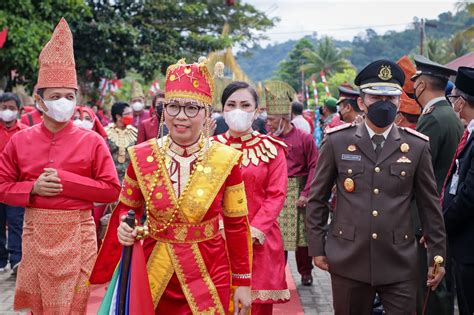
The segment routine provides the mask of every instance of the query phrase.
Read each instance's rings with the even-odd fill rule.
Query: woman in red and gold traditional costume
[[[287,302],[290,296],[285,277],[285,261],[282,236],[277,219],[284,205],[287,188],[287,168],[284,143],[270,136],[264,135],[252,130],[252,123],[257,118],[258,96],[255,90],[245,82],[236,81],[229,84],[222,93],[223,115],[229,129],[226,133],[215,137],[217,141],[235,148],[243,152],[242,168],[241,169],[246,191],[253,244],[252,289],[252,315],[272,314],[273,304]]]
[[[235,287],[233,303],[241,307],[241,314],[246,314],[250,307],[251,299],[251,248],[245,191],[240,168],[241,152],[209,139],[209,114],[213,91],[213,81],[204,62],[190,64],[180,60],[177,64],[169,66],[166,76],[164,119],[169,130],[169,136],[149,140],[129,149],[131,162],[125,176],[118,206],[114,211],[107,233],[91,278],[91,283],[103,283],[109,280],[120,257],[121,245],[132,245],[139,231],[146,231],[143,244],[152,299],[156,314],[228,314],[232,294],[231,287]],[[144,205],[147,210],[144,228],[132,230],[123,221],[116,231],[120,218],[130,209],[134,209],[138,218],[142,216]],[[225,241],[220,235],[218,222],[221,214],[225,225]]]

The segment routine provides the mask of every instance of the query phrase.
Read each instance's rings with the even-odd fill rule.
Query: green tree
[[[132,70],[141,74],[146,81],[165,71],[168,65],[185,56],[190,62],[198,59],[202,55],[206,56],[209,52],[237,45],[244,47],[251,45],[263,37],[262,32],[273,26],[276,19],[270,19],[251,5],[237,1],[234,6],[229,6],[220,0],[196,1],[190,0],[138,1],[121,0],[46,0],[34,5],[32,0],[20,0],[16,1],[0,1],[0,26],[10,26],[9,40],[0,53],[0,75],[5,75],[12,69],[17,69],[20,75],[34,85],[38,68],[37,59],[42,47],[49,38],[54,25],[63,14],[67,18],[73,33],[76,66],[81,87],[88,88],[85,92],[89,93],[91,89],[90,81],[97,84],[101,77],[124,77],[127,71]],[[230,26],[231,32],[226,35],[221,35],[226,21]]]
[[[308,61],[301,66],[301,70],[309,74],[318,73],[321,71],[325,72],[328,77],[338,72],[341,72],[353,66],[350,63],[346,58],[349,54],[351,50],[341,49],[336,47],[332,39],[328,37],[325,37],[319,41],[315,50],[309,49],[305,49],[303,52],[303,57]]]
[[[276,71],[274,75],[274,78],[285,82],[289,84],[297,91],[301,91],[301,66],[309,61],[307,59],[304,55],[304,51],[308,49],[310,50],[314,49],[314,45],[309,38],[301,38],[295,45],[288,55],[288,57],[280,62]],[[308,76],[309,78],[309,73],[305,73],[304,75],[305,80]]]
[[[438,63],[443,64],[445,64],[448,60],[449,59],[446,44],[446,40],[439,39],[433,38],[429,38],[431,39],[428,39],[426,44],[427,52],[427,57],[431,60]]]
[[[354,86],[354,80],[356,76],[356,70],[353,68],[348,68],[346,69],[345,69],[341,72],[336,73],[329,78],[327,82],[330,90],[331,95],[336,98],[338,97],[339,93],[338,87],[343,84],[346,83],[351,84],[349,85]]]
[[[0,1],[0,30],[7,28],[9,29],[7,41],[4,46],[0,51],[0,75],[7,78],[6,90],[11,90],[14,85],[18,84],[27,83],[31,87],[36,82],[36,78],[38,67],[38,59],[40,51],[49,39],[54,28],[62,16],[70,22],[76,21],[82,18],[90,15],[90,10],[83,0],[46,0],[42,1],[22,0],[17,1]],[[16,70],[16,77],[12,76],[12,70]]]

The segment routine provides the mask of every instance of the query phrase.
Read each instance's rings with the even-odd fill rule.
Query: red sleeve
[[[288,178],[287,166],[285,153],[282,147],[278,146],[278,152],[276,158],[269,163],[268,172],[268,185],[266,188],[266,197],[263,201],[261,206],[252,220],[251,226],[256,228],[265,234],[266,234],[278,217],[283,207],[286,197]]]
[[[135,189],[133,184],[127,183],[127,179],[136,182],[136,176],[131,163],[130,163],[124,179],[124,186],[121,192],[120,201],[113,212],[108,225],[106,234],[91,275],[90,280],[91,283],[96,284],[104,283],[110,280],[113,274],[115,268],[120,258],[122,247],[118,241],[117,233],[117,229],[120,223],[120,218],[124,215],[131,209],[135,211],[137,220],[139,220],[143,213],[143,196],[139,193],[139,189]],[[131,206],[131,202],[123,199],[123,195],[128,195],[127,199],[131,201],[130,194],[136,203],[136,206]],[[127,192],[128,188],[132,190],[132,195]]]
[[[139,144],[145,141],[146,141],[145,122],[144,124],[143,122],[138,125],[138,133],[137,140],[136,144]]]
[[[230,260],[232,276],[232,285],[237,286],[250,286],[251,282],[251,266],[252,248],[249,225],[247,215],[241,213],[238,215],[234,216],[229,213],[225,213],[225,208],[223,217],[227,246]],[[239,163],[233,167],[233,168],[225,183],[226,188],[237,187],[241,185],[243,190],[242,177]],[[246,207],[246,202],[243,203]]]
[[[120,187],[116,170],[110,153],[103,138],[97,138],[97,143],[92,152],[92,178],[79,175],[68,171],[58,170],[58,174],[61,180],[63,187],[62,195],[73,198],[94,202],[102,202],[107,203],[116,201],[119,195]]]
[[[316,144],[311,135],[307,135],[304,140],[304,147],[305,151],[304,154],[309,171],[308,176],[304,190],[301,192],[301,196],[308,198],[312,181],[314,176],[318,158],[319,154]]]
[[[20,175],[20,170],[17,161],[18,161],[17,150],[15,143],[15,136],[6,145],[0,157],[0,202],[14,206],[26,207],[29,201],[31,192],[34,185],[34,181],[19,181]]]

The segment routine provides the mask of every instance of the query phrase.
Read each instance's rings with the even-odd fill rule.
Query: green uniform
[[[458,144],[463,132],[463,127],[459,119],[454,112],[450,104],[445,100],[441,100],[434,104],[426,113],[421,116],[417,125],[417,130],[430,138],[430,143],[433,167],[435,175],[438,192],[440,194],[446,177]],[[430,299],[427,308],[426,314],[442,315],[453,314],[454,306],[454,284],[451,269],[451,262],[446,258],[446,274],[436,291],[430,293]],[[426,249],[421,245],[418,249],[420,279],[417,300],[417,312],[421,314],[423,304],[427,289],[426,284],[426,276],[428,264],[432,265],[433,262],[427,262],[426,257]],[[422,232],[419,224],[416,233],[421,238]],[[448,253],[447,257],[450,257],[448,248]]]

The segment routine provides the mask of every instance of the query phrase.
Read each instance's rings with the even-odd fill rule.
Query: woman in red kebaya
[[[256,315],[265,314],[272,314],[273,304],[287,302],[290,297],[285,278],[285,262],[282,237],[277,219],[284,204],[287,187],[287,169],[284,143],[269,136],[261,134],[251,128],[253,122],[257,116],[258,98],[256,91],[245,82],[235,81],[230,84],[224,89],[222,97],[223,115],[230,129],[224,134],[216,136],[214,139],[239,150],[243,152],[242,163],[242,174],[247,198],[253,248],[252,285],[252,314]]]

